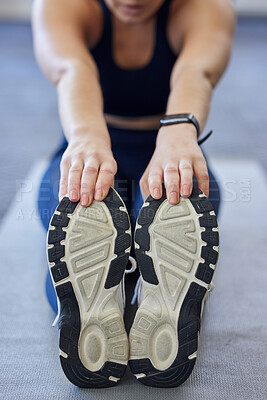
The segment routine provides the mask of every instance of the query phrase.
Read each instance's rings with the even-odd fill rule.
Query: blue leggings
[[[135,222],[143,202],[139,186],[139,181],[149,162],[154,151],[157,131],[123,130],[108,126],[111,139],[113,154],[118,166],[118,170],[115,179],[115,187],[125,202],[131,220],[132,230],[134,230]],[[39,190],[38,203],[38,209],[43,226],[48,230],[50,220],[58,204],[58,193],[60,174],[60,161],[68,143],[63,136],[62,144],[52,158],[50,163],[42,179]],[[219,186],[208,164],[208,168],[210,181],[210,196],[209,198],[213,205],[215,211],[218,217],[220,204],[220,191]],[[52,308],[57,312],[57,303],[55,291],[52,282],[49,271],[46,278],[46,292],[48,300]],[[197,187],[197,181],[194,176],[193,182]]]

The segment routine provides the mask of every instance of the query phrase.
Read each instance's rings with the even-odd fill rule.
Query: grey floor
[[[1,276],[0,295],[0,399],[11,399],[113,399],[159,398],[200,399],[263,399],[267,399],[267,362],[266,273],[267,219],[265,215],[267,191],[266,181],[267,161],[266,153],[267,143],[266,127],[267,123],[267,81],[266,76],[267,54],[267,20],[253,21],[244,20],[239,23],[236,35],[233,57],[227,73],[216,90],[207,129],[211,126],[216,131],[205,145],[205,149],[222,187],[223,205],[220,221],[221,247],[220,258],[215,279],[216,288],[209,302],[209,310],[205,312],[201,335],[199,356],[194,373],[182,387],[174,390],[162,390],[145,387],[134,380],[129,373],[118,387],[108,390],[81,390],[73,386],[65,379],[59,365],[57,350],[57,331],[51,327],[53,315],[46,302],[43,283],[46,271],[44,244],[45,234],[41,227],[36,209],[36,195],[40,178],[47,162],[39,160],[54,151],[60,136],[60,127],[57,115],[55,92],[39,72],[33,58],[30,29],[28,25],[1,23],[0,28],[0,126],[2,145],[0,149],[1,192],[0,205],[0,215],[2,223],[0,227]],[[32,190],[20,196],[16,191],[24,179],[32,184]]]

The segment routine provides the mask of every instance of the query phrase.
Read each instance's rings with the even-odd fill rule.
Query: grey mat
[[[267,346],[266,289],[267,275],[266,254],[267,232],[266,206],[267,190],[264,172],[254,160],[239,160],[217,159],[211,161],[223,189],[223,207],[220,220],[221,252],[215,279],[215,290],[209,301],[209,309],[205,311],[201,332],[199,356],[193,374],[185,384],[176,389],[159,389],[146,387],[137,382],[128,371],[121,383],[116,388],[92,390],[76,388],[66,380],[60,367],[57,344],[57,329],[50,327],[54,316],[46,301],[44,291],[44,280],[46,272],[45,247],[45,234],[39,222],[35,201],[38,184],[45,163],[38,163],[22,189],[28,193],[18,193],[2,225],[0,233],[1,264],[0,307],[0,398],[5,400],[14,399],[124,399],[191,399],[219,400],[226,399],[267,399]]]

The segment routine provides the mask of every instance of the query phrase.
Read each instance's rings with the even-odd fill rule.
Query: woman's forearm
[[[101,89],[98,79],[94,70],[89,66],[81,61],[73,61],[62,75],[57,85],[58,100],[60,117],[63,129],[67,139],[69,141],[78,137],[90,137],[95,140],[104,142],[110,145],[110,139],[103,112],[103,101]]]
[[[110,187],[114,182],[114,178],[117,168],[111,149],[111,142],[107,126],[104,118],[102,92],[98,81],[97,72],[88,65],[78,61],[72,64],[62,75],[59,80],[57,85],[60,119],[67,139],[69,144],[61,160],[61,173],[59,193],[60,200],[68,191],[69,197],[72,201],[81,200],[81,205],[88,206],[92,202],[94,198],[99,201],[103,199],[107,194]]]
[[[141,180],[141,188],[144,199],[150,192],[154,198],[158,198],[162,195],[161,188],[161,183],[163,178],[166,187],[167,197],[171,203],[176,204],[179,199],[180,194],[185,197],[189,196],[192,190],[192,183],[193,173],[196,175],[199,186],[208,197],[209,187],[207,166],[197,141],[197,132],[195,126],[191,124],[185,123],[176,125],[162,126],[159,130],[157,138],[157,145],[153,156],[150,163]],[[167,114],[187,113],[193,113],[198,120],[202,132],[208,116],[212,93],[213,85],[208,76],[203,72],[195,67],[183,67],[180,71],[178,68],[172,76],[171,83],[171,88],[166,111]]]
[[[200,125],[200,131],[202,131],[206,123],[209,112],[213,87],[207,76],[200,70],[194,67],[188,67],[181,70],[171,82],[171,89],[167,105],[166,114],[189,113],[193,113]],[[185,123],[185,124],[162,127],[159,131],[158,141],[166,139],[166,134],[174,132],[176,139],[186,139],[190,137],[197,139],[197,133],[195,128],[193,125]]]
[[[167,114],[184,113],[193,113],[199,122],[201,131],[204,129],[209,112],[213,88],[209,79],[202,70],[196,67],[184,67],[179,73],[171,84],[171,89],[166,110]]]
[[[171,90],[166,111],[169,114],[184,113],[193,113],[199,122],[201,132],[203,130],[208,117],[213,88],[215,87],[226,68],[230,57],[235,24],[235,15],[233,7],[230,0],[221,1],[219,0],[206,0],[205,2],[201,1],[192,1],[184,2],[181,14],[185,17],[176,21],[183,26],[183,45],[179,56],[173,68],[170,81]],[[172,129],[168,129],[168,132],[172,131],[176,139],[188,136],[185,131],[191,130],[196,132],[195,128],[189,124],[183,124]],[[167,127],[162,127],[159,132],[167,132]]]

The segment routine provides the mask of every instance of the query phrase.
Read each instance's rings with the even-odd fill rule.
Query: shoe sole
[[[187,199],[181,198],[179,204],[171,205],[166,199],[165,190],[161,200],[154,200],[150,195],[139,212],[135,233],[135,251],[137,262],[143,278],[144,298],[137,312],[129,335],[130,347],[130,366],[133,373],[143,384],[159,387],[175,387],[180,385],[188,378],[192,371],[196,360],[202,305],[203,300],[214,273],[218,257],[219,243],[219,236],[216,216],[210,202],[198,188],[194,188],[191,196]]]
[[[47,238],[47,249],[50,272],[60,304],[59,335],[59,349],[61,365],[66,376],[76,386],[89,388],[114,386],[124,374],[128,360],[128,340],[124,325],[123,318],[116,299],[116,295],[128,261],[131,243],[130,224],[128,214],[124,204],[117,192],[111,188],[106,198],[100,202],[95,201],[87,208],[82,207],[78,202],[71,202],[68,197],[64,197],[57,208],[51,220]]]

